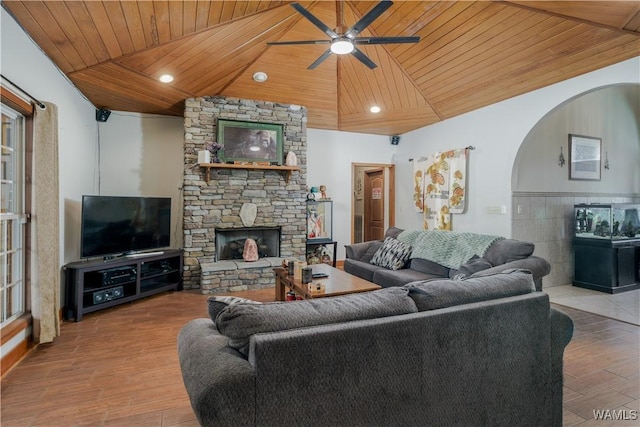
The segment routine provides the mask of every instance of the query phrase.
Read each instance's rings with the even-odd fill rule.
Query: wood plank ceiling
[[[327,45],[267,46],[268,41],[322,39],[328,37],[283,1],[2,1],[8,11],[42,49],[97,108],[181,116],[185,98],[220,95],[301,105],[308,108],[308,127],[388,135],[400,134],[449,118],[640,55],[640,1],[398,1],[363,32],[363,36],[421,36],[420,42],[412,45],[372,45],[359,48],[379,66],[372,71],[350,55],[333,55],[313,71],[306,68],[325,51]],[[341,8],[333,1],[299,2],[328,26],[337,28],[340,19],[336,11],[342,9],[342,20],[348,28],[378,3],[370,1],[344,1]],[[253,82],[252,75],[259,70],[269,74],[265,83]],[[176,78],[169,84],[159,83],[158,77],[167,72]],[[383,109],[376,115],[368,111],[374,103]]]

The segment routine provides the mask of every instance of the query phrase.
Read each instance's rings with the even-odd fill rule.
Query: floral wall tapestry
[[[451,215],[464,213],[466,197],[466,167],[467,147],[441,153],[437,152],[423,159],[416,161],[414,165],[414,207],[422,206],[423,218],[423,228],[434,230],[452,230]],[[422,187],[422,194],[418,194],[418,187]],[[422,169],[418,171],[418,164]]]

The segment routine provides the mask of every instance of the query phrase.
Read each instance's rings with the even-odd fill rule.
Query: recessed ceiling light
[[[168,83],[173,81],[174,79],[174,77],[172,75],[168,74],[164,74],[159,77],[159,80],[164,83]]]
[[[381,109],[379,106],[373,105],[375,106],[370,107],[370,111],[373,113],[378,113],[382,110]]]
[[[253,80],[260,83],[266,81],[268,77],[266,73],[260,71],[253,74]]]

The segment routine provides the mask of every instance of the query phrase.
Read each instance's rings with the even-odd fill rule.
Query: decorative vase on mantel
[[[218,155],[219,152],[222,147],[223,146],[217,143],[211,143],[207,145],[207,149],[211,152],[211,162],[214,163],[221,163],[221,162]]]

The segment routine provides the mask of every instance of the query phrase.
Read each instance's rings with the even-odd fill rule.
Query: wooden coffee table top
[[[381,289],[381,286],[375,284],[350,274],[326,264],[316,264],[311,265],[313,273],[326,273],[328,277],[313,280],[312,283],[325,283],[325,290],[323,293],[309,292],[306,284],[302,284],[301,280],[288,275],[287,269],[280,267],[274,268],[276,275],[276,300],[284,300],[284,287],[291,288],[305,299],[312,298],[328,297],[353,293],[371,291]]]

